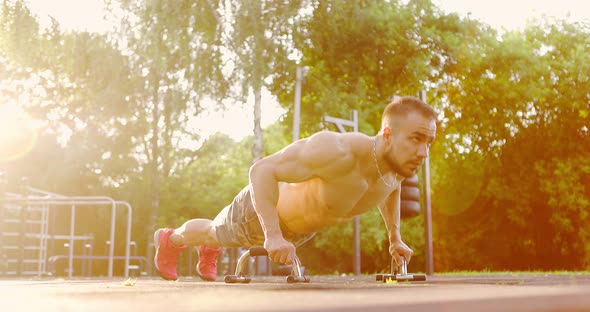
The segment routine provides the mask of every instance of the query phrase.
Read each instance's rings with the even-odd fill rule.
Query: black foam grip
[[[309,283],[310,281],[310,277],[308,276],[304,276],[291,275],[287,276],[287,283]]]
[[[263,247],[259,246],[254,246],[256,247],[252,247],[249,249],[249,253],[251,257],[258,256],[268,256],[268,254],[267,250]]]
[[[226,275],[224,278],[224,282],[227,283],[249,283],[251,280],[252,279],[248,276],[242,276],[230,275]]]
[[[400,205],[401,207],[401,217],[403,218],[407,218],[416,216],[420,214],[420,203],[415,201],[402,200]]]
[[[402,200],[411,200],[415,201],[420,202],[420,191],[418,187],[408,186],[402,186],[400,196]]]
[[[415,273],[413,281],[414,280],[415,281],[426,281],[426,275],[422,274],[416,274]]]
[[[411,177],[407,178],[405,178],[402,182],[402,186],[411,186],[418,187],[419,185],[419,179],[417,174]]]

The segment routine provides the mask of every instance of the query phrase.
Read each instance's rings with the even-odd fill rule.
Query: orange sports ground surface
[[[3,311],[108,311],[162,311],[169,312],[192,311],[478,311],[590,311],[590,275],[586,273],[569,273],[565,274],[505,274],[441,275],[429,276],[426,282],[405,282],[391,283],[375,282],[375,276],[311,276],[311,283],[288,284],[279,276],[260,277],[254,276],[250,284],[225,284],[220,277],[217,282],[204,282],[197,278],[184,278],[177,281],[166,281],[156,278],[122,279],[0,279],[0,296]]]

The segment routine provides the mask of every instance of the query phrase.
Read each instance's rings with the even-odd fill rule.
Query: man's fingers
[[[405,258],[408,264],[409,264],[413,255],[413,251],[412,250],[408,250],[410,251],[405,255]]]
[[[276,254],[275,256],[271,258],[274,261],[272,262],[278,263],[280,263],[278,264],[282,263],[282,255],[280,254]]]
[[[270,257],[273,262],[278,263],[283,263],[283,252],[280,250],[278,250],[274,252],[273,253]]]
[[[295,256],[295,246],[291,243],[283,239],[283,240],[274,241],[266,240],[264,246],[268,252],[269,257],[273,262],[281,264],[292,264],[294,260]]]
[[[293,262],[295,252],[290,250],[287,247],[284,251],[282,261],[283,264],[292,264]]]
[[[269,257],[273,262],[278,263],[280,260],[280,253],[277,251],[271,251],[273,252],[269,252]]]
[[[285,264],[288,258],[288,250],[281,250],[281,252],[280,263]]]
[[[393,256],[397,266],[398,266],[398,267],[402,265],[402,263],[401,256],[398,254],[396,254]]]
[[[286,259],[284,263],[287,264],[292,264],[294,259],[295,253],[288,252],[287,255]]]
[[[271,260],[272,260],[277,263],[284,264],[292,264],[293,262],[294,256],[294,252],[290,252],[288,248],[281,248],[275,252],[270,255]]]

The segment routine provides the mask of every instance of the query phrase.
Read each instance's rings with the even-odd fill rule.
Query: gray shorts
[[[264,240],[264,234],[258,216],[253,207],[251,196],[251,186],[248,185],[235,197],[231,204],[227,206],[217,215],[213,221],[213,226],[215,227],[217,239],[222,246],[227,247],[241,247],[248,248],[254,246],[263,246]],[[294,233],[290,231],[280,221],[281,230],[284,238],[292,243],[296,246],[299,246],[311,239],[316,233],[304,234]]]

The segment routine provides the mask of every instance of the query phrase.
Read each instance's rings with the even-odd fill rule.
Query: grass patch
[[[123,282],[124,287],[125,286],[129,286],[131,287],[136,285],[136,280],[134,279],[128,278],[127,280]]]
[[[398,284],[398,281],[391,278],[387,278],[385,282],[385,284],[390,285],[394,285]]]

